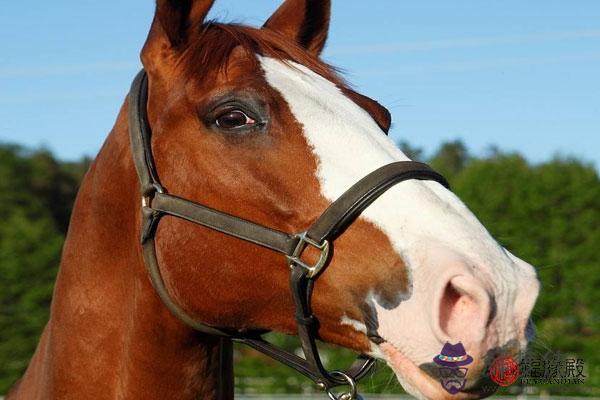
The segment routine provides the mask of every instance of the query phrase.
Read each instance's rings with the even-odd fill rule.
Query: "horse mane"
[[[336,84],[340,87],[347,88],[347,84],[338,74],[338,69],[326,63],[316,56],[310,53],[306,49],[275,31],[268,29],[259,29],[235,23],[223,23],[211,20],[202,24],[199,28],[199,36],[193,39],[192,43],[186,51],[188,57],[185,57],[188,71],[192,76],[197,73],[199,69],[203,71],[222,71],[226,73],[229,58],[235,48],[240,47],[249,55],[248,60],[255,67],[260,65],[254,54],[270,57],[286,63],[293,62],[304,66]]]

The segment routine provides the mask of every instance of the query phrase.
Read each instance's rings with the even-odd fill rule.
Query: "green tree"
[[[436,153],[430,161],[431,166],[440,173],[450,179],[460,172],[470,160],[470,156],[464,144],[459,140],[455,140],[455,141],[443,143]]]
[[[498,153],[487,159],[471,160],[451,181],[453,189],[473,211],[492,234],[509,250],[535,266],[542,284],[542,291],[532,315],[538,327],[538,337],[533,348],[542,353],[548,349],[576,355],[584,359],[589,372],[586,386],[557,385],[550,388],[553,393],[600,394],[600,388],[600,306],[597,291],[600,285],[600,180],[596,171],[592,166],[575,159],[555,159],[539,165],[530,165],[519,155]]]
[[[597,292],[600,282],[600,178],[592,166],[576,159],[558,158],[533,166],[520,155],[494,149],[484,158],[473,157],[459,140],[442,145],[430,162],[435,168],[446,175],[457,195],[467,204],[502,245],[536,267],[543,287],[533,315],[539,330],[533,348],[543,352],[547,349],[575,355],[585,360],[587,378],[585,386],[571,385],[544,386],[546,390],[557,394],[600,395],[600,304]],[[77,187],[89,164],[89,159],[68,163],[58,161],[47,150],[29,151],[15,145],[0,145],[0,311],[0,393],[4,393],[25,370],[47,318],[53,285],[61,249]],[[235,347],[236,389],[242,392],[300,392],[312,389],[312,385],[294,372],[244,347]],[[401,392],[390,369],[380,366],[378,371],[363,381],[367,392]],[[323,346],[328,365],[334,368],[347,366],[352,360],[352,353],[330,346]],[[292,352],[299,348],[297,339],[276,334],[272,339]],[[401,147],[412,159],[423,160],[423,151],[404,142]]]
[[[0,370],[0,393],[5,392],[23,373],[35,348],[40,334],[47,320],[53,285],[71,209],[81,174],[80,169],[66,168],[54,159],[48,151],[28,152],[17,146],[3,144],[0,148],[0,265]],[[72,167],[79,164],[72,163]]]
[[[408,158],[415,161],[424,161],[424,152],[422,148],[414,146],[403,140],[397,142],[397,145]]]

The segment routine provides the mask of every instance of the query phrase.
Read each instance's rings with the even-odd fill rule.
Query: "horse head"
[[[205,20],[213,0],[158,0],[155,17],[141,55],[146,75],[142,122],[152,129],[143,149],[129,146],[125,105],[111,134],[82,184],[73,214],[54,294],[51,317],[24,379],[7,398],[33,399],[41,396],[68,398],[165,398],[179,391],[194,399],[198,393],[213,393],[219,376],[196,373],[216,362],[215,339],[196,334],[173,316],[150,287],[139,239],[140,228],[152,241],[151,256],[161,280],[161,291],[191,322],[238,335],[269,331],[295,334],[299,323],[311,324],[320,339],[387,362],[407,391],[420,398],[450,398],[438,380],[438,365],[469,364],[467,372],[445,378],[461,385],[452,398],[476,398],[490,394],[485,370],[496,355],[514,355],[522,351],[533,333],[529,318],[540,288],[534,268],[499,245],[469,210],[431,171],[426,180],[410,179],[385,187],[378,196],[358,208],[360,214],[336,234],[325,260],[319,243],[307,246],[299,256],[306,265],[327,265],[311,279],[310,315],[294,315],[298,303],[289,287],[290,271],[282,254],[220,230],[192,223],[167,212],[156,226],[154,206],[162,199],[183,198],[232,217],[236,227],[243,220],[278,232],[279,237],[308,230],[332,204],[339,209],[338,199],[364,177],[393,164],[413,165],[387,135],[391,120],[389,112],[377,102],[355,91],[319,57],[327,38],[330,15],[329,0],[286,0],[260,29]],[[156,184],[151,194],[136,190],[134,168],[151,164]],[[301,259],[290,262],[295,271]]]
[[[213,1],[202,0],[178,2],[159,0],[151,30],[141,56],[149,81],[148,120],[152,128],[152,146],[157,169],[165,186],[177,195],[284,232],[305,231],[331,203],[362,177],[385,164],[408,159],[386,135],[390,125],[390,114],[381,104],[353,90],[319,57],[327,37],[330,14],[330,1],[287,0],[260,29],[234,24],[224,24],[205,20]],[[377,357],[391,365],[405,389],[415,395],[434,398],[442,395],[432,359],[446,342],[461,342],[474,360],[463,396],[477,396],[485,368],[495,353],[517,354],[526,345],[530,334],[529,316],[540,288],[533,268],[499,245],[469,210],[451,191],[436,182],[411,180],[394,186],[363,211],[360,217],[337,238],[329,266],[315,281],[311,306],[320,323],[318,334],[323,340]],[[294,334],[296,326],[288,283],[289,271],[283,267],[281,255],[214,231],[167,216],[156,234],[157,255],[167,287],[175,301],[192,316],[206,324],[239,331],[268,330]]]

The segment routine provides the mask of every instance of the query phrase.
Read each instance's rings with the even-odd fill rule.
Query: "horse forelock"
[[[336,68],[326,63],[321,59],[306,51],[303,47],[274,31],[267,29],[261,29],[234,23],[223,23],[215,21],[207,21],[198,27],[198,33],[191,41],[189,45],[182,54],[183,70],[191,77],[197,76],[199,71],[207,72],[211,71],[227,73],[227,69],[233,49],[242,48],[247,55],[248,61],[255,67],[261,66],[255,55],[260,55],[286,62],[291,62],[302,65],[342,87],[347,88],[347,84],[339,74]]]

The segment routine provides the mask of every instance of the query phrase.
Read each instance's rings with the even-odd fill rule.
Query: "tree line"
[[[555,394],[600,395],[600,297],[596,294],[600,285],[600,179],[594,166],[576,158],[557,158],[534,165],[519,154],[492,150],[483,157],[472,155],[462,142],[445,142],[430,158],[420,149],[403,142],[399,144],[411,158],[427,162],[447,177],[454,191],[470,208],[500,243],[512,252],[535,266],[542,283],[542,291],[533,313],[538,335],[531,347],[537,354],[552,351],[584,359],[585,385],[540,385],[536,390]],[[88,158],[75,162],[62,162],[45,149],[30,150],[13,144],[0,144],[0,394],[5,392],[24,372],[48,316],[53,286],[72,207],[79,185],[90,163]],[[270,363],[261,356],[244,347],[235,347],[236,391],[241,392],[293,392],[313,390],[308,382],[285,367]],[[365,392],[401,392],[387,368],[379,367],[376,373],[365,379]],[[332,367],[341,367],[350,360],[350,352],[326,346],[325,355]],[[298,346],[295,338],[277,335],[272,339],[291,350]],[[516,391],[519,387],[510,387],[504,391]]]

